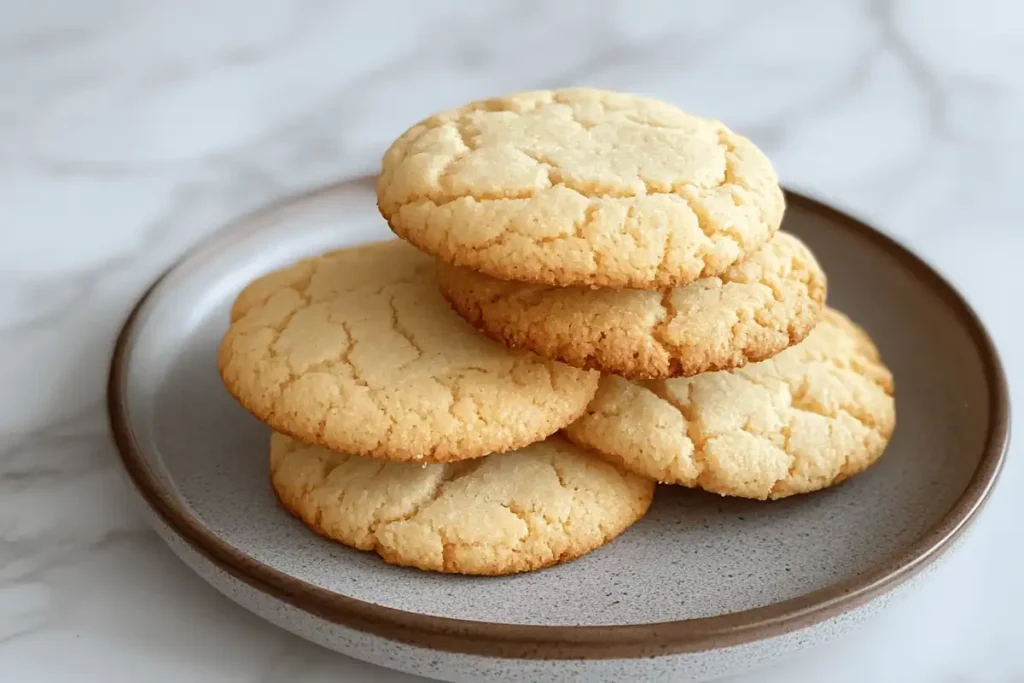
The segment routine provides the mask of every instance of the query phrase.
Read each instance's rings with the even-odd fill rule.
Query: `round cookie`
[[[453,312],[438,290],[435,261],[404,242],[395,240],[331,252],[259,278],[242,291],[232,308],[230,325],[219,350],[218,364],[224,384],[243,406],[274,429],[304,441],[355,454],[395,460],[452,461],[514,449],[547,437],[579,416],[596,390],[598,375],[519,351],[512,351],[478,333]]]
[[[473,325],[512,348],[526,348],[538,354],[579,367],[640,379],[686,376],[742,366],[748,362],[764,360],[802,340],[816,325],[825,298],[826,278],[808,248],[791,235],[779,233],[750,258],[729,268],[724,274],[665,291],[596,289],[539,285],[499,280],[465,268],[443,265],[438,269],[442,292],[458,313]]]
[[[557,436],[516,451],[458,463],[433,464],[393,463],[340,454],[320,447],[305,445],[280,434],[273,434],[270,449],[272,487],[285,507],[317,533],[358,549],[375,551],[388,563],[451,573],[493,575],[530,571],[574,559],[611,541],[645,514],[653,498],[655,482],[623,471]]]
[[[769,360],[731,371],[704,374],[692,378],[659,380],[643,384],[608,375],[603,377],[597,395],[584,416],[564,431],[576,443],[599,451],[613,463],[662,482],[702,488],[719,494],[758,499],[775,499],[828,487],[864,470],[880,457],[895,428],[894,382],[867,334],[839,312],[826,308],[819,323],[804,341]]]
[[[697,117],[655,99],[585,88],[558,91],[538,91],[479,101],[428,118],[403,133],[384,154],[378,185],[378,207],[395,233],[451,264],[468,267],[496,278],[562,286],[580,285],[619,288],[663,289],[719,274],[769,240],[781,224],[785,201],[772,165],[753,143],[714,120]]]

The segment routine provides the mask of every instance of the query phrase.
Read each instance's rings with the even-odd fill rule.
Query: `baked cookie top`
[[[458,463],[420,465],[379,461],[336,453],[320,447],[304,445],[281,434],[272,435],[270,451],[272,486],[285,507],[319,534],[363,550],[375,550],[386,562],[429,570],[467,574],[497,575],[532,570],[573,559],[606,543],[644,515],[653,499],[654,482],[621,470],[556,436],[516,451]]]
[[[434,260],[404,242],[394,240],[327,253],[261,277],[243,290],[232,307],[230,326],[220,346],[218,364],[224,384],[243,406],[274,429],[306,441],[349,453],[394,460],[451,461],[505,451],[544,439],[580,415],[596,389],[598,373],[583,371],[521,351],[512,351],[478,333],[454,313],[438,291]]]
[[[583,368],[592,368],[637,379],[689,376],[704,372],[739,367],[750,361],[761,361],[802,340],[816,324],[825,298],[826,278],[807,246],[791,235],[779,233],[751,257],[729,268],[722,274],[665,291],[546,286],[499,280],[465,268],[440,265],[439,279],[443,294],[468,322],[512,348],[521,348]]]
[[[839,312],[826,308],[819,323],[803,342],[766,361],[731,371],[704,374],[691,378],[637,383],[613,376],[603,376],[597,395],[584,416],[564,431],[575,443],[601,451],[609,460],[658,481],[702,488],[715,493],[759,499],[778,498],[825,488],[865,469],[881,455],[895,428],[894,382],[868,335]]]
[[[781,223],[785,201],[772,165],[753,143],[713,120],[696,117],[655,99],[585,88],[563,90],[529,92],[479,101],[428,118],[403,133],[384,154],[378,186],[378,208],[397,234],[451,264],[468,267],[497,278],[563,286],[576,285],[654,289],[677,286],[719,274],[769,240]]]

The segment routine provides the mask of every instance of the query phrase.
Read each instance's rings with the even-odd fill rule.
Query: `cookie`
[[[479,101],[428,118],[403,133],[384,154],[378,185],[378,207],[395,233],[451,264],[470,268],[496,278],[562,286],[582,285],[621,288],[663,289],[718,275],[769,240],[781,224],[785,201],[772,165],[753,143],[714,120],[697,117],[655,99],[585,88],[558,91],[538,91]]]
[[[514,449],[547,437],[579,416],[596,390],[598,375],[520,351],[512,351],[478,333],[455,313],[439,293],[434,260],[404,242],[395,240],[331,252],[259,278],[240,293],[232,309],[230,326],[219,349],[219,369],[225,385],[243,406],[274,429],[305,441],[348,453],[388,459],[433,462],[458,460]]]
[[[533,570],[568,561],[608,543],[645,514],[652,501],[655,482],[626,472],[556,436],[516,451],[455,463],[434,464],[394,463],[340,454],[320,447],[305,445],[280,434],[273,434],[270,449],[272,486],[283,505],[317,533],[360,550],[374,550],[388,563],[427,570],[465,574],[498,575]]]
[[[598,289],[537,285],[499,280],[465,268],[443,265],[438,270],[443,295],[468,322],[512,348],[521,348],[579,367],[640,379],[682,376],[739,367],[750,361],[761,361],[804,339],[817,322],[825,297],[825,276],[808,248],[792,235],[780,233],[748,259],[727,269],[724,274],[663,291]]]
[[[868,335],[839,312],[826,308],[819,323],[804,341],[769,360],[731,371],[704,374],[691,378],[635,383],[612,375],[603,376],[597,395],[584,416],[564,431],[575,443],[602,452],[611,462],[658,481],[696,487],[724,495],[758,499],[775,499],[828,487],[864,470],[880,457],[895,428],[894,382]]]

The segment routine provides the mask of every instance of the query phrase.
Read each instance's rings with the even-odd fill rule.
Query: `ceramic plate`
[[[392,237],[376,211],[372,178],[333,186],[272,206],[227,227],[186,256],[148,291],[127,322],[115,349],[109,391],[111,419],[127,473],[161,535],[181,558],[219,590],[256,613],[306,638],[349,655],[405,671],[450,680],[691,680],[723,675],[841,633],[879,609],[899,588],[946,551],[974,518],[998,475],[1008,436],[1006,387],[993,345],[971,311],[947,283],[904,248],[850,217],[797,194],[789,194],[784,228],[810,244],[829,276],[829,304],[847,313],[870,332],[896,377],[898,428],[880,464],[833,490],[767,503],[729,499],[673,487],[660,487],[649,515],[613,543],[567,565],[507,578],[468,578],[386,566],[374,554],[355,551],[315,536],[278,506],[268,484],[268,430],[237,405],[220,385],[215,358],[232,299],[245,284],[264,272],[330,248]]]

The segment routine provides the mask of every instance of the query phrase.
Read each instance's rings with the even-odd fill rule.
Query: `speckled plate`
[[[371,178],[319,190],[247,216],[201,244],[154,284],[128,319],[114,354],[109,390],[110,417],[126,470],[161,536],[184,561],[220,591],[267,620],[339,652],[401,670],[449,680],[693,680],[721,676],[836,635],[864,620],[949,548],[974,519],[997,477],[1008,438],[1007,390],[994,347],[967,305],[935,272],[899,245],[861,223],[812,200],[791,193],[784,227],[810,244],[830,277],[830,304],[846,312],[870,331],[896,376],[898,429],[880,464],[836,489],[770,503],[735,500],[662,486],[649,516],[608,546],[564,566],[508,578],[464,578],[386,566],[373,554],[354,551],[315,536],[278,506],[267,482],[268,430],[235,404],[220,384],[214,359],[232,298],[247,282],[266,271],[322,250],[391,236],[375,209]]]

